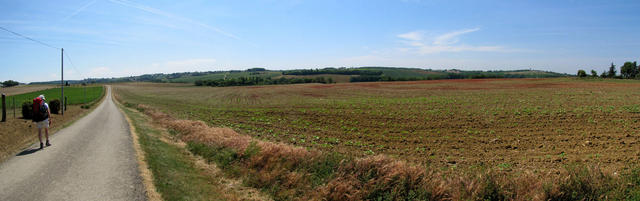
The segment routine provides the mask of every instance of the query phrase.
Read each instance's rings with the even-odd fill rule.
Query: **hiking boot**
[[[40,149],[43,149],[44,148],[43,143],[40,143]]]
[[[50,146],[52,145],[48,142],[50,141],[46,141],[46,146]]]

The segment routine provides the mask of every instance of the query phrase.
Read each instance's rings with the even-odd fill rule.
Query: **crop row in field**
[[[67,99],[69,105],[82,104],[91,102],[95,100],[101,96],[103,92],[103,87],[101,86],[79,87],[81,86],[75,87],[64,87],[64,94]],[[61,95],[61,88],[53,88],[44,90],[26,93],[9,96],[6,98],[7,108],[12,108],[14,99],[15,101],[16,107],[20,107],[21,104],[26,101],[32,101],[32,99],[42,94],[49,101],[56,99],[60,99]]]
[[[181,118],[202,120],[213,126],[230,127],[259,138],[361,156],[381,153],[424,164],[445,168],[484,166],[498,167],[504,169],[525,169],[558,168],[573,162],[598,164],[615,169],[623,168],[637,163],[640,151],[636,149],[640,135],[637,123],[640,110],[640,104],[635,102],[640,96],[640,91],[634,90],[640,83],[632,82],[595,82],[570,79],[488,79],[484,80],[460,80],[316,85],[213,88],[182,87],[154,84],[133,84],[116,86],[115,90],[125,101],[137,104],[146,104]]]

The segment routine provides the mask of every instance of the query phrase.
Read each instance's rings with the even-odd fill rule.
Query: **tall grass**
[[[245,184],[268,192],[277,200],[562,200],[638,200],[640,196],[640,169],[632,169],[621,174],[615,173],[608,173],[596,167],[571,166],[560,172],[509,172],[496,169],[481,169],[466,172],[444,171],[410,163],[383,155],[355,158],[332,152],[325,152],[279,143],[260,141],[226,128],[218,128],[208,127],[203,121],[178,120],[144,105],[124,104],[133,107],[151,116],[157,123],[174,131],[180,139],[188,143],[188,149],[193,153],[201,156],[223,168],[227,175],[242,178]]]

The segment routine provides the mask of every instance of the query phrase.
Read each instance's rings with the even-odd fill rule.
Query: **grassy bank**
[[[178,147],[167,143],[160,140],[161,131],[152,127],[148,123],[148,118],[126,108],[122,109],[130,119],[135,129],[138,136],[139,142],[145,154],[145,158],[154,177],[154,184],[164,200],[224,200],[222,195],[208,182],[208,178],[202,174],[191,161],[189,161],[184,152]]]
[[[150,118],[137,111],[130,107],[121,107],[130,120],[130,122],[135,129],[138,141],[144,154],[145,161],[153,176],[153,184],[164,200],[265,200],[258,196],[252,195],[252,191],[234,189],[233,185],[227,184],[218,171],[212,170],[216,167],[209,167],[198,164],[198,159],[193,156],[181,145],[179,141],[174,141],[163,128],[155,127],[152,123]]]

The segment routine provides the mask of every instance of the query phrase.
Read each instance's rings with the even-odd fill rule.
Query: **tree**
[[[612,62],[608,72],[607,77],[612,78],[614,78],[616,74],[615,66]]]
[[[578,70],[577,75],[578,77],[583,78],[587,76],[586,72],[583,70]]]
[[[591,70],[591,76],[594,77],[598,77],[598,73],[594,70]]]
[[[625,62],[623,66],[621,68],[620,72],[623,77],[628,79],[631,78],[635,78],[638,73],[638,70],[635,63],[629,62]]]
[[[602,78],[607,78],[608,74],[607,75],[607,71],[603,71],[601,75],[599,76]]]
[[[7,80],[7,81],[2,82],[2,86],[5,87],[10,87],[19,85],[19,82],[11,80]]]

